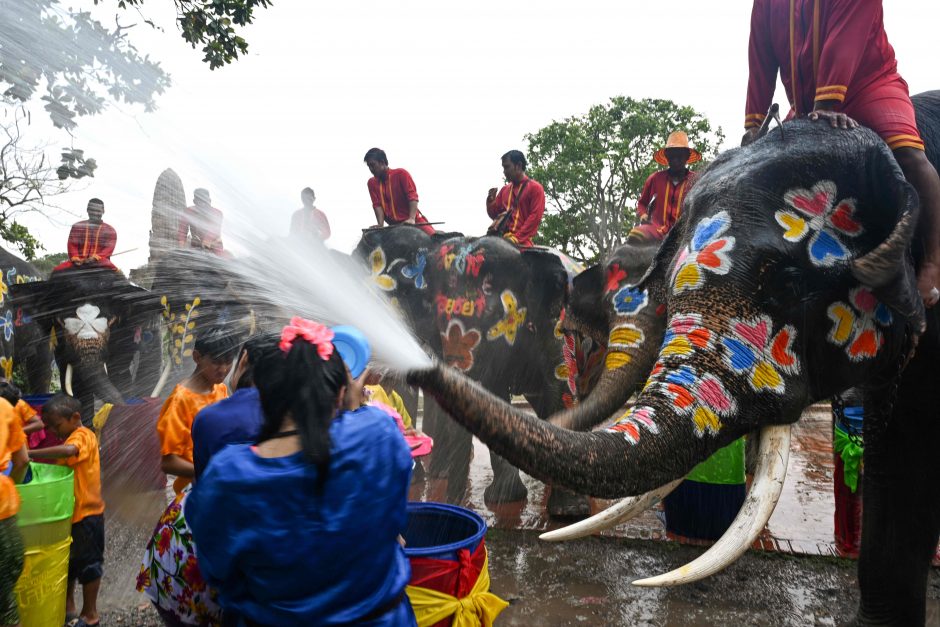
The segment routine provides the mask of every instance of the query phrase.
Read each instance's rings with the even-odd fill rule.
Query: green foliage
[[[51,273],[53,268],[68,259],[68,254],[64,252],[58,253],[47,254],[41,257],[32,260],[31,262],[39,271],[44,279],[48,279]]]
[[[546,193],[546,211],[536,243],[558,248],[574,258],[590,263],[622,244],[636,221],[636,203],[646,178],[661,167],[652,160],[653,153],[664,145],[669,133],[676,130],[686,130],[692,146],[702,152],[705,162],[714,157],[725,136],[720,128],[713,130],[708,120],[693,109],[668,100],[650,99],[636,100],[618,95],[605,104],[593,106],[586,114],[555,122],[525,137],[528,144],[528,174],[544,186]]]
[[[174,0],[177,12],[177,21],[184,39],[195,49],[200,44],[204,55],[203,59],[213,70],[230,63],[246,53],[248,46],[247,41],[236,33],[235,27],[243,27],[253,22],[253,9],[270,7],[273,0]],[[117,4],[120,8],[139,7],[144,4],[144,0],[118,0]],[[95,0],[96,5],[106,0]]]

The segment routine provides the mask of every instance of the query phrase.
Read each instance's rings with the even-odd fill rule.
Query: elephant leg
[[[527,496],[528,491],[521,479],[519,471],[502,457],[490,451],[491,466],[493,471],[493,482],[484,490],[484,501],[491,503],[503,503],[524,500]],[[508,390],[491,390],[509,402],[510,398]]]
[[[566,488],[556,485],[550,485],[547,509],[549,516],[553,518],[572,519],[586,518],[590,513],[590,505],[588,497],[576,493]],[[564,408],[561,402],[546,394],[527,394],[526,397],[536,414],[543,419]]]
[[[861,595],[858,624],[924,625],[927,577],[940,532],[940,475],[936,461],[936,446],[940,438],[940,395],[935,384],[900,389],[894,413],[883,427],[884,433],[875,435],[866,423],[866,444],[863,483],[863,507],[862,540],[858,570]],[[918,369],[915,358],[904,375],[906,381],[916,378],[923,382],[930,382],[922,359]],[[870,421],[867,405],[865,420]]]
[[[428,466],[428,473],[432,479],[447,479],[446,501],[458,504],[463,501],[466,491],[472,450],[472,435],[446,415],[432,397],[425,395],[422,429],[433,438],[434,444]]]

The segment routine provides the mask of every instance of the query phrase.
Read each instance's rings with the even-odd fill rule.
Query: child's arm
[[[29,459],[43,458],[50,459],[60,459],[72,457],[78,455],[79,451],[75,445],[67,444],[38,449],[28,450]]]
[[[38,416],[34,416],[23,426],[23,430],[26,435],[36,432],[44,428],[44,424]]]
[[[29,463],[29,459],[26,444],[24,444],[21,448],[13,453],[11,457],[12,468],[11,473],[11,477],[15,483],[22,483]]]
[[[194,478],[194,464],[175,454],[162,455],[161,464],[161,468],[164,473],[179,477],[190,478]]]

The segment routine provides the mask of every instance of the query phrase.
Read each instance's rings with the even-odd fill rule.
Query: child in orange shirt
[[[72,520],[72,544],[70,548],[66,613],[72,620],[67,624],[81,627],[98,625],[99,619],[96,603],[103,569],[104,547],[104,502],[101,495],[100,466],[98,442],[94,432],[82,425],[80,400],[59,392],[43,405],[43,420],[47,428],[65,441],[62,445],[28,451],[30,456],[54,460],[73,469],[75,502]],[[83,605],[80,615],[75,613],[74,592],[76,579],[82,585]]]
[[[14,417],[12,405],[4,400],[0,400],[0,458],[7,460],[0,462],[0,625],[19,625],[18,609],[14,589],[24,564],[24,547],[21,535],[17,526],[16,515],[19,511],[20,501],[19,494],[13,483],[21,481],[28,465],[25,438],[18,420]]]
[[[14,384],[8,380],[0,378],[0,398],[6,399],[13,407],[13,413],[20,423],[24,433],[28,436],[33,433],[42,429],[44,425],[34,409],[28,403],[22,399],[22,391]]]
[[[223,382],[231,370],[238,347],[237,337],[222,328],[209,328],[195,339],[192,357],[196,366],[192,375],[176,386],[162,407],[157,425],[157,432],[161,447],[161,467],[166,474],[175,476],[174,489],[178,495],[194,478],[192,423],[199,410],[228,396],[228,389]]]

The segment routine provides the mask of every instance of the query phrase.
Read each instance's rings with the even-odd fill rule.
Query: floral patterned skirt
[[[144,593],[159,608],[161,616],[175,618],[179,624],[218,627],[221,623],[221,609],[218,604],[216,591],[207,585],[202,576],[196,560],[195,547],[192,535],[183,515],[183,504],[190,491],[188,487],[169,504],[155,527],[153,535],[146,548],[142,565],[137,578],[137,590]]]

